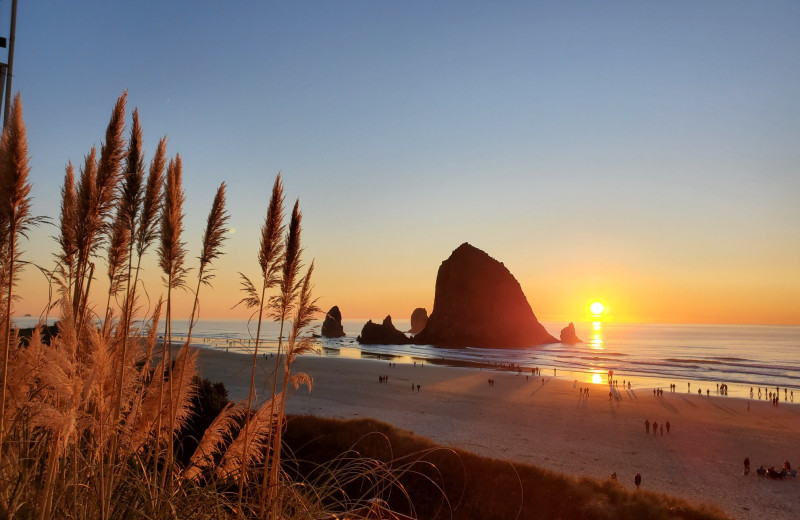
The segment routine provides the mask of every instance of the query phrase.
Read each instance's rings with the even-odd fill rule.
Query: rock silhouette
[[[391,320],[391,316],[387,316],[380,325],[369,320],[362,329],[361,333],[356,340],[362,344],[407,344],[411,342],[409,338],[403,333],[395,328]]]
[[[561,343],[570,344],[580,343],[584,342],[578,338],[576,334],[574,325],[571,321],[568,326],[561,330],[560,337]]]
[[[329,310],[321,327],[321,336],[329,338],[337,338],[345,336],[342,324],[342,316],[338,306],[334,306]]]
[[[463,243],[440,265],[436,282],[434,307],[424,330],[415,336],[415,343],[449,347],[517,348],[557,342],[537,320],[518,282],[503,264],[468,243]]]
[[[427,323],[428,319],[428,315],[426,309],[422,308],[416,308],[412,313],[410,321],[411,321],[411,328],[409,332],[413,334],[417,334],[422,331],[425,327]]]

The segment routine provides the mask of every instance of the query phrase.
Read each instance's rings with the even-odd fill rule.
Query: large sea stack
[[[329,338],[339,338],[345,336],[342,324],[342,316],[338,306],[334,306],[327,313],[321,328],[321,336]]]
[[[468,243],[463,243],[440,266],[436,281],[434,307],[424,330],[415,337],[415,343],[449,347],[518,348],[558,342],[537,320],[518,282],[503,264]]]

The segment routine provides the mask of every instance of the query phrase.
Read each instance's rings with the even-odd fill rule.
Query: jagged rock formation
[[[580,343],[584,342],[578,338],[576,334],[574,325],[571,321],[568,326],[561,330],[560,339],[561,343],[570,344]]]
[[[428,319],[428,315],[426,309],[422,308],[416,308],[412,313],[410,321],[411,321],[411,328],[409,332],[413,334],[417,334],[422,331],[425,327],[427,323]]]
[[[395,328],[391,320],[391,316],[387,316],[381,325],[375,323],[370,320],[366,323],[362,329],[361,335],[358,336],[357,341],[363,344],[385,344],[389,345],[398,344],[406,344],[410,343],[410,339],[400,331]]]
[[[434,307],[425,329],[415,336],[415,343],[451,347],[517,348],[557,342],[537,320],[518,282],[503,264],[468,243],[463,243],[440,265],[436,282]]]
[[[342,316],[338,306],[333,306],[328,312],[321,328],[321,336],[329,338],[339,338],[345,336],[342,324]]]

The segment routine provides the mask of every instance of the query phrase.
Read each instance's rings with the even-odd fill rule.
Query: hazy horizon
[[[247,310],[230,308],[240,299],[238,271],[257,276],[258,235],[275,175],[282,172],[288,204],[300,197],[306,263],[315,258],[315,293],[324,311],[337,304],[348,319],[406,318],[416,306],[432,311],[437,268],[461,242],[469,242],[505,264],[520,283],[537,318],[543,322],[584,321],[590,303],[601,300],[609,310],[604,321],[640,323],[800,324],[800,96],[800,5],[790,2],[677,2],[661,5],[618,2],[553,5],[526,2],[406,4],[389,2],[221,4],[147,1],[134,3],[21,4],[18,9],[13,89],[22,93],[31,160],[32,213],[58,220],[59,193],[67,160],[79,167],[92,145],[100,146],[115,99],[128,89],[127,127],[134,107],[139,109],[148,164],[160,136],[168,135],[168,154],[180,153],[185,167],[187,266],[196,268],[201,231],[217,185],[227,182],[232,230],[211,289],[201,290],[201,318],[246,318]],[[29,265],[20,278],[15,314],[40,314],[48,297],[44,276]],[[57,229],[42,225],[23,244],[23,258],[51,269]],[[144,277],[151,302],[163,291],[153,252],[146,260]],[[100,260],[91,300],[102,306],[107,285]],[[189,290],[175,301],[175,316],[189,316],[192,296]],[[0,9],[0,27],[7,27],[10,9]]]

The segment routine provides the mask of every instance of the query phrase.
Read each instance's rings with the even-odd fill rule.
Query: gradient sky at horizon
[[[233,229],[213,287],[201,294],[202,317],[246,317],[247,311],[229,309],[239,299],[237,271],[256,276],[257,237],[275,175],[282,171],[289,205],[299,196],[304,218],[305,260],[316,259],[316,294],[323,309],[338,304],[346,318],[407,318],[415,306],[432,309],[437,266],[465,240],[505,263],[521,284],[538,318],[549,321],[586,320],[591,301],[603,300],[613,321],[800,324],[800,3],[727,1],[699,2],[276,2],[19,2],[13,90],[22,92],[31,159],[35,214],[58,219],[59,189],[68,159],[78,166],[92,145],[100,145],[115,99],[127,88],[129,109],[140,108],[148,163],[159,137],[168,135],[168,152],[183,156],[190,267],[195,264],[202,228],[217,185],[226,180]],[[42,275],[29,267],[21,278],[17,313],[40,314],[48,293]],[[31,232],[24,257],[50,268],[56,228],[44,227]],[[151,259],[144,274],[151,299],[161,292],[160,273]],[[8,27],[10,0],[0,1],[0,28]],[[92,299],[103,306],[106,283],[100,275]],[[189,315],[191,296],[183,295],[175,313]]]

